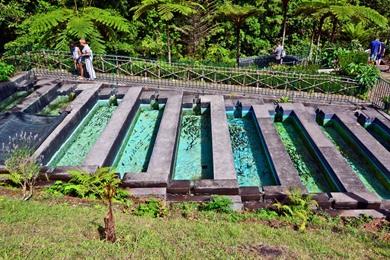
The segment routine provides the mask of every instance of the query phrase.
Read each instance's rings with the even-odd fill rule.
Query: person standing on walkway
[[[380,50],[377,56],[377,65],[381,65],[382,60],[385,55],[386,47],[387,47],[384,42],[381,42],[380,49]]]
[[[379,54],[380,50],[381,42],[380,43],[379,38],[375,39],[376,40],[371,41],[370,46],[370,58],[371,62],[376,63],[378,54]]]
[[[71,48],[72,58],[74,62],[75,75],[76,74],[80,76],[78,77],[82,77],[83,73],[83,67],[81,63],[81,53],[80,49],[75,42],[71,43]]]
[[[94,71],[93,64],[93,54],[91,49],[84,38],[80,40],[80,45],[83,46],[82,52],[82,56],[85,63],[86,69],[89,75],[89,80],[95,80],[96,78],[95,69]]]
[[[282,46],[280,42],[278,42],[277,46],[274,51],[273,53],[275,57],[277,65],[278,64],[282,64],[283,62],[283,58],[285,55],[284,47]]]

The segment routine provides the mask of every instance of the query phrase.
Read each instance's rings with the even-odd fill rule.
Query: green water
[[[242,186],[265,186],[276,185],[276,182],[267,159],[263,144],[262,144],[256,124],[254,121],[252,112],[247,111],[243,111],[243,118],[234,118],[232,110],[227,113],[228,122],[235,168],[239,185]]]
[[[354,173],[358,176],[368,190],[375,193],[379,196],[384,199],[390,199],[390,179],[385,177],[385,174],[381,173],[373,164],[367,157],[357,144],[355,144],[342,127],[336,122],[331,120],[324,125],[326,126],[321,128],[328,138],[333,142],[344,158],[347,163],[352,169]]]
[[[208,109],[202,109],[202,115],[193,115],[192,109],[183,109],[180,131],[179,142],[176,154],[176,160],[174,172],[174,180],[188,180],[209,179],[213,179],[212,143],[211,134],[211,127],[210,114]]]
[[[0,102],[0,112],[6,111],[11,109],[20,103],[24,98],[28,96],[31,92],[27,91],[18,91],[16,92],[7,98]]]
[[[114,168],[123,176],[126,172],[135,173],[146,172],[152,152],[155,141],[158,131],[162,116],[163,116],[164,106],[160,106],[160,110],[152,110],[149,105],[141,105],[130,126],[113,163]]]
[[[64,109],[65,109],[72,100],[70,99],[68,95],[60,95],[55,98],[55,99],[42,109],[39,113],[41,115],[56,116],[60,115],[63,110]]]
[[[108,100],[99,100],[87,115],[81,122],[71,135],[54,155],[48,164],[50,166],[78,166],[82,164],[90,150],[106,126],[112,114],[115,110],[116,106],[108,106]]]
[[[390,151],[390,134],[384,130],[381,126],[375,123],[370,123],[365,126],[365,129],[380,143],[389,151]]]
[[[302,182],[306,187],[308,191],[312,193],[336,191],[338,190],[330,179],[329,181],[328,173],[324,171],[320,165],[320,163],[315,156],[313,151],[303,135],[297,124],[293,118],[289,117],[282,122],[275,122],[274,125],[296,169]]]

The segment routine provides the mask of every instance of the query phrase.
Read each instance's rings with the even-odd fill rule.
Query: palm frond
[[[29,28],[31,32],[37,32],[35,33],[45,32],[49,31],[56,27],[61,23],[67,21],[72,15],[73,11],[69,9],[65,8],[63,8],[43,14],[39,14],[35,15],[28,20],[29,24]]]
[[[91,20],[99,23],[107,27],[113,28],[117,31],[122,32],[129,32],[129,24],[127,20],[121,16],[119,15],[113,15],[110,11],[94,7],[88,7],[84,9],[84,16],[88,17]]]

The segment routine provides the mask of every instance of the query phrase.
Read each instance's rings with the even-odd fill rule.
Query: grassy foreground
[[[177,214],[170,213],[167,218],[156,218],[135,216],[123,209],[115,211],[118,240],[114,245],[103,241],[99,233],[106,210],[105,206],[99,203],[82,200],[69,200],[38,196],[31,201],[23,202],[3,193],[0,197],[0,259],[17,259],[21,258],[46,259],[114,258],[149,259],[221,259],[276,257],[284,259],[319,258],[359,258],[384,259],[390,256],[390,244],[374,235],[368,235],[360,229],[332,228],[325,226],[312,227],[303,233],[296,231],[289,225],[285,225],[281,222],[251,221],[229,221],[226,215],[212,212],[189,219]]]

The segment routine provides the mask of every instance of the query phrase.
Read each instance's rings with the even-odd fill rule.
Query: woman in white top
[[[71,49],[72,51],[72,56],[74,63],[75,70],[78,72],[80,78],[83,74],[83,67],[81,63],[81,52],[79,48],[76,43],[72,43]]]
[[[91,49],[84,39],[82,39],[81,38],[80,43],[83,47],[82,52],[82,56],[85,62],[86,68],[87,71],[89,75],[89,79],[92,80],[96,79],[96,76],[95,71],[93,67],[92,60],[93,62],[93,54]]]

